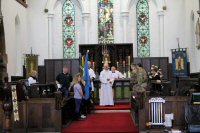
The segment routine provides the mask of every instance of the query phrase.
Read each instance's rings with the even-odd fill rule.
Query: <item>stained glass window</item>
[[[136,10],[137,14],[137,51],[138,57],[149,57],[150,55],[150,39],[149,22],[149,9],[148,0],[139,0],[137,4]]]
[[[98,0],[98,41],[101,45],[102,44],[114,43],[113,28],[113,0]]]
[[[63,23],[62,21],[63,25],[63,54],[64,58],[75,58],[76,54],[75,43],[75,11],[74,4],[70,1],[72,0],[67,0],[64,2],[63,9]]]

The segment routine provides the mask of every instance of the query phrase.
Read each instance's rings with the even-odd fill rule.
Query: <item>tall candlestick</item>
[[[95,62],[93,62],[93,71],[95,68]]]
[[[123,67],[125,67],[125,61],[123,61]]]
[[[84,56],[82,56],[82,66],[84,66]]]
[[[128,56],[128,64],[130,67],[130,56]]]
[[[117,60],[117,70],[119,66],[119,62]]]

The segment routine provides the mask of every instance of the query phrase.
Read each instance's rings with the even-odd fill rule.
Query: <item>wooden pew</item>
[[[0,132],[3,132],[3,114],[2,105],[2,101],[0,101]]]
[[[165,114],[169,114],[172,113],[174,114],[173,127],[180,129],[184,129],[185,127],[185,107],[189,100],[189,97],[185,96],[165,96],[167,97],[162,97],[166,100],[165,107]],[[149,128],[147,126],[146,128],[146,123],[149,122],[149,99],[152,97],[146,97],[145,100],[144,104],[144,108],[139,110],[136,110],[134,106],[133,101],[132,102],[132,107],[131,111],[134,119],[137,124],[138,124],[140,132],[141,131],[145,131]]]
[[[18,122],[14,122],[13,119],[13,115],[12,117],[13,127],[12,132],[17,133],[22,133],[27,131],[30,132],[61,132],[62,123],[61,120],[61,110],[56,110],[55,107],[55,98],[32,98],[34,99],[30,99],[27,101],[18,102],[19,110],[19,120]],[[3,111],[1,107],[0,110],[0,131],[3,127],[3,122],[2,124],[3,117],[2,113]],[[2,102],[0,102],[0,106],[2,107]]]

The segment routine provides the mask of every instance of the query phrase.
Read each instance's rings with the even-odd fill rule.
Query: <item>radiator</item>
[[[150,126],[160,126],[164,125],[164,119],[165,109],[164,107],[165,101],[164,99],[159,97],[154,97],[156,98],[151,98],[149,101],[149,118]]]

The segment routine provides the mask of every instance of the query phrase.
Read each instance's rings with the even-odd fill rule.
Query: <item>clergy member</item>
[[[117,79],[122,78],[122,74],[117,70],[116,71],[116,67],[114,66],[111,67],[112,74],[112,78]]]
[[[112,86],[114,79],[112,77],[112,73],[109,69],[109,65],[108,64],[104,64],[104,68],[103,70],[100,74],[101,89],[100,100],[100,106],[113,105],[114,105],[113,98],[112,90]]]
[[[93,82],[96,77],[96,76],[93,69],[90,67],[92,66],[90,61],[88,61],[88,68],[90,79],[91,86],[90,91],[91,93],[89,94],[91,94],[89,98],[86,100],[87,99],[83,99],[82,108],[83,114],[85,115],[90,114],[91,108],[91,99],[93,104],[94,102],[94,96],[93,98],[94,92],[94,86]],[[84,93],[84,90],[83,91]]]
[[[92,66],[90,61],[88,61],[88,65],[89,73],[91,84],[91,90],[94,91],[94,86],[93,82],[96,77],[96,76],[93,69],[90,67]]]

